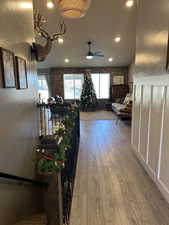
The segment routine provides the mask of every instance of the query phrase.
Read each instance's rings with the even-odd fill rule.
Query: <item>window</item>
[[[97,98],[100,99],[109,99],[110,83],[110,74],[106,73],[93,73],[92,75],[92,79],[93,83],[96,93]]]
[[[49,97],[49,92],[47,83],[46,76],[44,76],[40,75],[39,77],[38,75],[38,92],[40,96],[40,98],[44,101],[42,102],[47,102],[47,100]]]
[[[76,99],[80,99],[81,94],[82,90],[82,86],[83,84],[84,78],[83,74],[64,74],[64,98],[69,100],[74,99],[72,100]]]

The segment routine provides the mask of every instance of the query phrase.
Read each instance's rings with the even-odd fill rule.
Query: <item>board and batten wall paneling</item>
[[[140,112],[141,102],[142,94],[141,96],[142,90],[142,86],[138,85],[139,86],[134,86],[134,90],[133,97],[134,100],[133,105],[133,113],[132,130],[132,142],[136,149],[139,151],[139,140],[140,134],[139,136],[140,128]]]
[[[134,85],[134,101],[132,135],[132,145],[135,153],[138,158],[151,177],[157,185],[159,189],[163,194],[167,201],[169,202],[169,146],[169,140],[168,136],[169,130],[168,126],[169,122],[169,77],[165,76],[163,81],[159,81],[157,77],[153,77],[152,85],[148,80],[144,79],[141,82],[141,79],[136,81]]]
[[[162,133],[161,148],[159,165],[159,173],[158,175],[159,179],[163,186],[168,192],[169,194],[169,87],[166,87],[166,90],[164,100],[164,105],[163,122],[163,128]]]
[[[142,97],[141,112],[141,116],[140,121],[141,119],[140,128],[140,147],[139,145],[140,154],[145,162],[146,160],[147,162],[147,156],[148,144],[149,140],[148,142],[149,121],[150,114],[151,98],[152,87],[150,86],[143,86],[142,93]]]
[[[162,115],[163,103],[163,99],[164,87],[158,86],[153,86],[152,100],[151,105],[150,126],[149,131],[149,139],[148,158],[148,164],[153,173],[157,174],[158,167],[158,163],[160,147],[161,128],[162,122]]]

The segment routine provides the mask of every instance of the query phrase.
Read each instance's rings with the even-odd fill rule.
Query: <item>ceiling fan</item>
[[[92,42],[90,41],[87,42],[89,48],[89,52],[88,50],[86,57],[87,59],[91,59],[96,56],[97,57],[104,57],[104,56],[103,52],[100,51],[92,52],[91,49]]]

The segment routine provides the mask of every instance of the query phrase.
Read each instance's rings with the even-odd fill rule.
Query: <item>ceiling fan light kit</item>
[[[56,0],[56,3],[58,8],[61,13],[62,16],[71,19],[77,19],[82,17],[85,16],[86,13],[90,6],[91,0]]]
[[[93,56],[92,55],[88,55],[87,54],[86,59],[93,59]]]
[[[99,51],[94,52],[90,50],[92,49],[91,48],[92,42],[90,41],[87,42],[89,50],[88,51],[86,55],[86,59],[93,59],[94,56],[99,57],[104,57],[104,56],[103,52]]]

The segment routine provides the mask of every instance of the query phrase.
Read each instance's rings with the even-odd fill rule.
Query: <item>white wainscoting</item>
[[[151,177],[157,185],[160,190],[169,203],[169,76],[159,76],[157,77],[151,77],[135,79],[134,83],[134,87],[133,100],[134,98],[133,107],[132,136],[132,145],[135,153],[138,158]]]

